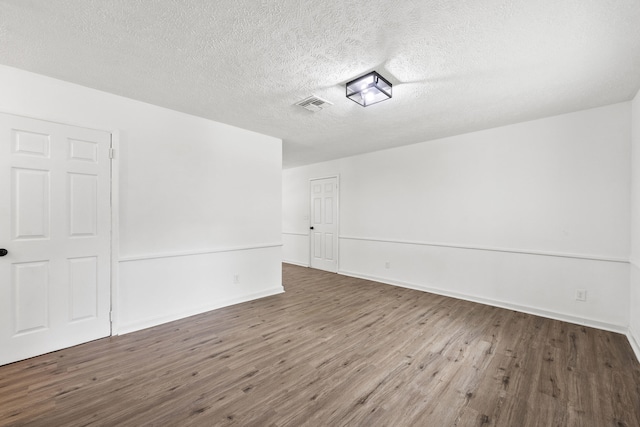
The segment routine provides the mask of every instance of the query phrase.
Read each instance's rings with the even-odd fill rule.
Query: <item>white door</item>
[[[310,217],[311,221],[311,267],[332,272],[337,272],[337,261],[338,233],[337,214],[338,188],[337,177],[318,179],[312,180],[310,185],[311,213]]]
[[[110,335],[110,246],[111,242],[110,173],[111,165],[109,156],[111,137],[109,133],[0,113],[0,247],[7,252],[0,259],[0,365],[56,350]]]

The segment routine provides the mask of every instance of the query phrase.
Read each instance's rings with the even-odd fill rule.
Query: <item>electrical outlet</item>
[[[240,275],[236,274],[233,277],[233,282],[234,284],[238,284],[240,283],[239,276]]]
[[[389,269],[391,268],[391,264],[388,260],[386,263],[385,261],[385,269]]]
[[[583,302],[587,300],[587,291],[584,289],[577,289],[576,291],[575,298],[577,301],[581,301]]]

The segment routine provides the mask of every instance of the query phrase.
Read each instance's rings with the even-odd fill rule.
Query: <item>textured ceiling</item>
[[[640,0],[369,0],[365,1],[323,0],[0,0],[0,63],[106,91],[282,138],[285,167],[315,162],[629,100],[640,88]],[[392,100],[364,108],[345,98],[344,83],[374,68],[394,83]],[[334,103],[330,108],[314,114],[292,104],[313,93]]]

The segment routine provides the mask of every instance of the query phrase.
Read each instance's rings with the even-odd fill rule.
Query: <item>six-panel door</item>
[[[5,114],[0,114],[0,246],[9,252],[0,259],[0,364],[8,363],[110,335],[110,235],[111,231],[109,133]]]
[[[337,178],[333,177],[332,178],[316,179],[310,181],[311,235],[311,267],[333,272],[337,272],[337,256],[338,236],[337,211],[338,191]]]

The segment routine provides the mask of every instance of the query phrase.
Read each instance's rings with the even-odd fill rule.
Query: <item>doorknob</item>
[[[310,230],[314,230],[314,227],[312,226],[311,225]]]
[[[6,256],[8,253],[9,252],[5,249],[0,249],[0,257]]]

